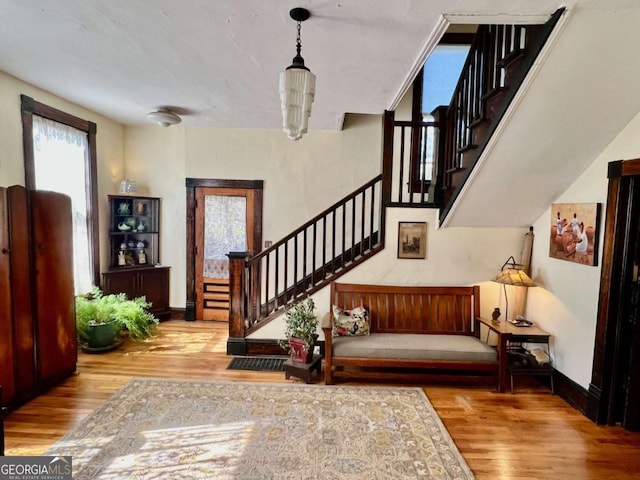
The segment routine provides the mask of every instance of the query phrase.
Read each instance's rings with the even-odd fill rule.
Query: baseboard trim
[[[274,339],[231,338],[230,338],[227,341],[227,355],[266,355],[271,356],[288,355],[288,352],[279,345],[279,341]],[[324,356],[324,341],[319,341],[315,344],[320,347],[320,354]]]
[[[586,415],[589,401],[589,395],[587,390],[572,380],[562,373],[555,369],[554,369],[553,373],[555,392],[560,397],[583,414]]]

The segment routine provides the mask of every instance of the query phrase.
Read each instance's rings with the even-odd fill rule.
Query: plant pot
[[[302,363],[311,363],[313,356],[314,344],[308,345],[306,341],[295,337],[290,337],[289,342],[291,349],[291,357],[293,362]]]
[[[90,325],[89,330],[89,336],[87,346],[92,349],[100,349],[110,347],[116,343],[116,339],[115,320],[107,323],[102,323]]]

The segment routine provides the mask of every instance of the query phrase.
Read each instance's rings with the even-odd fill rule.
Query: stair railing
[[[379,175],[319,214],[268,248],[254,256],[239,254],[230,255],[230,326],[230,337],[244,337],[275,316],[292,303],[313,293],[366,259],[384,248],[384,210],[382,206],[382,175]]]

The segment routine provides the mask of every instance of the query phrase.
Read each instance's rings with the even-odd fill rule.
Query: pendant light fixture
[[[164,127],[168,127],[171,125],[179,124],[182,120],[181,117],[176,114],[165,108],[162,108],[157,111],[148,113],[147,118],[151,121],[160,125]]]
[[[281,106],[283,117],[283,128],[289,139],[299,140],[308,128],[308,120],[311,113],[311,108],[315,93],[315,75],[305,66],[303,57],[301,55],[301,23],[310,17],[310,12],[303,8],[294,8],[289,13],[292,19],[297,22],[297,36],[296,49],[297,53],[289,67],[280,74],[280,84],[279,88],[281,100]]]

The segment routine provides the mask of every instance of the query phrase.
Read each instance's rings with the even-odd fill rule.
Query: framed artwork
[[[550,242],[549,257],[591,266],[597,266],[598,243],[600,219],[600,203],[560,203],[551,205],[550,234]]]
[[[426,258],[426,244],[427,222],[399,222],[398,231],[398,258],[417,259],[422,259]]]

